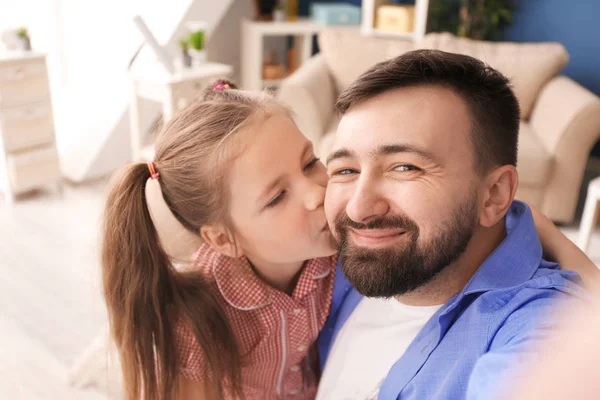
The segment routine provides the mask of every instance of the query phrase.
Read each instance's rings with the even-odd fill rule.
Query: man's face
[[[477,188],[479,179],[475,171],[475,159],[470,139],[471,127],[469,111],[463,99],[449,89],[435,86],[423,86],[389,91],[354,106],[342,117],[327,168],[330,178],[325,203],[327,219],[340,248],[343,272],[361,294],[372,297],[389,297],[409,292],[429,282],[435,275],[458,259],[465,250],[478,225],[478,201]]]

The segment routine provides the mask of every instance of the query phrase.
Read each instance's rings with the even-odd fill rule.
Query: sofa
[[[522,118],[519,137],[518,170],[520,182],[516,197],[532,204],[557,223],[568,223],[573,220],[585,168],[590,151],[600,136],[600,98],[559,72],[568,64],[568,53],[560,43],[519,43],[478,41],[457,37],[447,33],[431,33],[416,42],[362,36],[357,28],[326,28],[318,37],[320,52],[306,62],[288,78],[282,82],[277,96],[292,109],[297,126],[313,143],[321,156],[326,155],[331,148],[339,119],[334,111],[334,104],[338,95],[363,72],[376,63],[417,48],[429,48],[465,54],[481,59],[510,78],[521,108]]]

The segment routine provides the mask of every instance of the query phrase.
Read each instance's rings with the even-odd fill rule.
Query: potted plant
[[[205,25],[204,23],[197,22],[189,24],[190,32],[187,39],[188,51],[191,57],[195,60],[197,64],[203,64],[206,60],[206,53],[205,48],[206,44]]]
[[[26,27],[22,27],[17,30],[17,35],[19,39],[21,45],[21,49],[25,51],[31,51],[31,43],[29,35],[28,30]]]
[[[273,20],[276,22],[284,22],[286,19],[285,6],[284,8],[283,0],[279,0],[273,12]]]
[[[181,39],[179,43],[181,49],[182,55],[182,62],[183,66],[187,68],[191,67],[192,63],[192,58],[189,53],[189,46],[188,39]]]
[[[513,19],[513,14],[517,9],[517,0],[431,0],[430,5],[427,24],[427,32],[450,32],[458,36],[479,40],[497,40],[501,39],[504,28],[511,24]]]

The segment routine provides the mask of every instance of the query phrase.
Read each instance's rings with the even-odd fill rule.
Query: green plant
[[[198,51],[204,50],[205,44],[205,33],[202,29],[198,31],[192,32],[189,35],[188,39],[188,43],[190,48]]]
[[[179,45],[180,47],[183,51],[187,51],[189,48],[189,43],[188,39],[182,39],[179,41]]]
[[[430,7],[428,22],[428,31],[447,31],[458,35],[459,36],[482,40],[499,40],[505,27],[511,24],[513,20],[513,14],[517,9],[516,0],[433,0]]]
[[[17,34],[19,38],[25,39],[29,37],[28,30],[26,27],[21,27],[17,30]]]

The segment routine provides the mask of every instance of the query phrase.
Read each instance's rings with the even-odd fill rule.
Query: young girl
[[[113,336],[120,352],[127,399],[217,399],[232,398],[259,399],[312,399],[316,393],[318,374],[315,341],[326,320],[330,307],[336,259],[323,208],[327,177],[324,167],[315,156],[310,142],[298,131],[287,110],[266,93],[252,94],[240,91],[227,81],[219,81],[204,97],[178,114],[166,125],[157,142],[155,162],[128,166],[117,178],[107,202],[103,255],[103,282]],[[158,183],[168,209],[180,224],[203,241],[190,269],[176,271],[162,245],[152,220],[145,188],[149,179]],[[556,249],[563,247],[555,238],[562,234],[547,229]],[[566,255],[554,251],[560,262]]]

